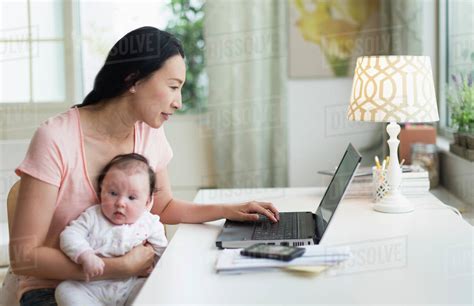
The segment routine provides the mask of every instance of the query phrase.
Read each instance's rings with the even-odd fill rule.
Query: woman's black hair
[[[156,178],[155,174],[153,170],[150,166],[147,158],[139,154],[135,153],[126,154],[118,155],[115,157],[103,168],[98,177],[98,194],[99,200],[101,195],[102,187],[102,183],[106,175],[111,168],[116,167],[122,169],[129,167],[133,162],[143,162],[146,166],[147,172],[149,179],[149,195],[152,196],[157,190],[155,186],[156,182]]]
[[[146,26],[134,30],[128,33],[115,43],[109,53],[103,66],[98,73],[95,79],[93,89],[77,107],[80,107],[95,104],[104,99],[110,99],[121,95],[132,87],[137,81],[145,78],[157,70],[161,68],[167,59],[178,54],[184,58],[184,53],[182,45],[178,39],[171,34],[153,27]]]

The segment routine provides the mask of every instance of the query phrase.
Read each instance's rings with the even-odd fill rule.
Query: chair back
[[[11,187],[7,197],[7,207],[8,221],[9,233],[11,237],[12,229],[12,225],[17,203],[18,195],[20,184],[20,180],[16,181],[12,187]]]

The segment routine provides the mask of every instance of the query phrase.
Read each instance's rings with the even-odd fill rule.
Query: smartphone
[[[240,255],[247,256],[259,258],[265,258],[281,260],[285,261],[289,261],[293,259],[302,256],[306,250],[303,248],[295,247],[279,245],[270,245],[263,243],[258,243],[241,250]]]

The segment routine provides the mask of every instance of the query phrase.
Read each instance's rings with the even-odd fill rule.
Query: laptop
[[[226,220],[222,231],[216,241],[217,248],[242,248],[247,247],[256,243],[264,243],[274,245],[280,245],[297,246],[319,244],[331,221],[337,208],[343,197],[356,171],[360,164],[361,157],[357,150],[350,144],[349,144],[339,165],[320,203],[315,212],[280,212],[280,222],[273,223],[267,218],[262,216],[259,221],[251,222],[242,222]]]

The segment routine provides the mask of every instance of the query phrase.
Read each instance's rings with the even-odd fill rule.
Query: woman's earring
[[[130,90],[131,93],[136,93],[136,91],[135,87],[131,87]]]

